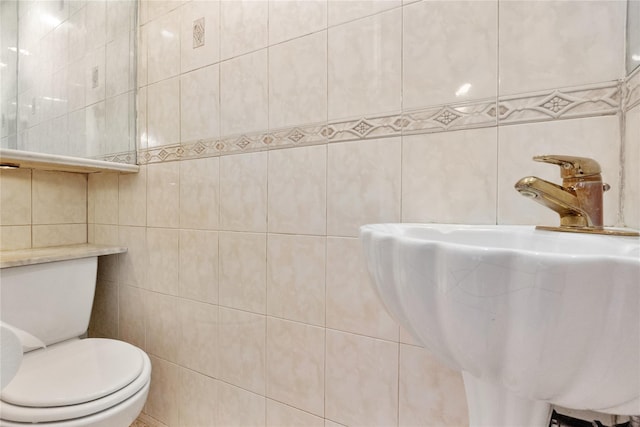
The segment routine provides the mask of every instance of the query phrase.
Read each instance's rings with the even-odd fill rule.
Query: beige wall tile
[[[268,230],[271,232],[324,235],[326,231],[326,162],[327,150],[326,146],[312,146],[292,149],[269,151],[268,192]]]
[[[274,46],[269,48],[269,128],[276,128],[327,121],[327,31],[323,31]],[[285,5],[298,2],[270,2],[269,4]],[[300,4],[314,5],[314,2],[300,2]]]
[[[459,1],[451,2],[427,1],[413,4],[403,8],[403,108],[407,109],[497,96],[497,65],[498,43],[497,2]]]
[[[222,136],[244,133],[263,131],[268,128],[268,78],[267,74],[268,64],[267,48],[223,62],[220,67],[220,126]],[[223,11],[226,5],[250,3],[255,4],[262,3],[266,8],[267,2],[222,2]]]
[[[224,230],[265,232],[267,228],[267,166],[268,154],[263,152],[220,157],[220,226]]]
[[[371,15],[393,8],[400,6],[402,4],[400,0],[387,0],[383,1],[371,0],[354,0],[350,1],[336,0],[328,0],[328,21],[329,25],[335,25]]]
[[[180,371],[180,389],[178,394],[179,408],[179,427],[216,427],[216,417],[218,406],[217,381],[209,377],[190,370],[182,368]]]
[[[324,420],[322,418],[267,398],[266,405],[266,427],[297,427],[301,426],[310,427],[324,427]]]
[[[152,376],[150,389],[145,408],[145,413],[164,424],[168,426],[174,426],[178,425],[179,415],[179,408],[180,374],[180,367],[172,363],[156,357],[150,356],[152,364]]]
[[[361,242],[355,238],[338,238],[328,237],[327,242],[327,258],[326,269],[327,273],[326,288],[326,325],[330,328],[398,342],[399,336],[399,329],[398,324],[386,311],[372,284],[363,259]]]
[[[325,419],[324,426],[327,427],[347,427],[342,424],[337,423],[328,419]]]
[[[265,392],[265,352],[266,320],[265,316],[219,307],[219,373],[222,380],[264,396]],[[224,400],[221,398],[221,405],[224,406]]]
[[[0,250],[13,250],[30,248],[32,242],[31,229],[31,225],[23,226],[8,226],[2,225],[0,228]]]
[[[180,230],[179,239],[179,295],[182,297],[214,304],[218,302],[218,233],[214,232],[198,230]]]
[[[180,8],[181,16],[181,69],[183,73],[189,71],[218,62],[220,57],[220,1],[214,0],[192,1]],[[204,45],[197,45],[194,41],[194,29],[195,21],[204,19]]]
[[[147,252],[148,258],[146,288],[155,291],[173,295],[178,295],[179,285],[178,278],[179,264],[179,230],[155,228],[147,228]]]
[[[390,11],[335,27],[330,27],[328,31],[328,116],[329,120],[349,117],[369,115],[400,110],[401,106],[401,73],[402,13],[400,9]]]
[[[611,185],[611,189],[604,194],[604,225],[615,225],[618,218],[619,202],[618,204],[620,167],[619,160],[620,141],[618,117],[612,116],[499,127],[498,184],[498,224],[518,224],[559,225],[559,218],[558,214],[540,204],[521,196],[513,187],[516,182],[524,177],[532,175],[558,184],[562,183],[559,166],[532,161],[533,156],[547,154],[559,154],[593,158],[601,165],[603,181]]]
[[[267,311],[269,315],[321,326],[325,325],[325,279],[326,237],[290,235],[269,234],[267,245]]]
[[[43,247],[63,245],[67,245],[85,243],[87,242],[87,224],[62,224],[40,225],[32,225],[32,247]]]
[[[147,247],[146,228],[142,227],[119,226],[119,240],[121,245],[127,247],[127,252],[118,255],[119,261],[119,270],[120,274],[119,279],[120,284],[124,284],[139,287],[146,287],[146,282],[148,267],[148,258]]]
[[[149,165],[147,169],[148,174],[147,179],[147,225],[151,227],[164,227],[177,228],[179,225],[180,211],[179,199],[180,193],[180,164],[177,162],[168,162]]]
[[[148,148],[147,113],[147,87],[143,87],[138,89],[136,97],[136,130],[137,150]]]
[[[484,224],[494,224],[496,215],[497,133],[496,128],[488,128],[403,137],[402,202],[403,221],[408,222],[477,223]]]
[[[500,94],[510,94],[613,80],[623,77],[625,2],[551,2],[519,1],[519,2],[499,2],[500,30],[499,38],[500,53],[499,60]]]
[[[214,305],[179,299],[178,303],[179,337],[177,360],[180,365],[212,377],[217,377],[217,358],[218,348],[217,329],[218,307]]]
[[[87,178],[86,174],[34,170],[32,176],[32,212],[33,224],[86,224],[87,218]]]
[[[147,180],[147,166],[140,166],[139,173],[135,174],[121,174],[119,177],[119,225],[125,225],[142,226],[146,225],[146,220],[147,198],[146,194]]]
[[[285,1],[275,1],[269,2],[269,44],[272,45],[297,37],[315,32],[327,28],[327,0],[287,0]]]
[[[213,230],[218,228],[219,220],[219,201],[220,195],[219,166],[220,158],[204,158],[179,162],[179,194],[179,223],[181,228],[187,228]]]
[[[266,310],[266,294],[267,290],[266,279],[267,239],[265,234],[220,232],[220,278],[219,303],[224,306],[264,314]]]
[[[433,425],[444,426],[460,426],[468,424],[468,417],[464,386],[460,372],[452,370],[438,362],[429,352],[422,348],[401,344],[400,348],[399,413],[399,426]]]
[[[640,124],[640,106],[637,106],[626,113],[626,125],[624,162],[623,166],[624,174],[623,203],[623,217],[625,225],[634,228],[640,228]]]
[[[22,225],[31,224],[32,218],[32,173],[31,169],[0,170],[0,225],[4,226],[11,225]]]
[[[319,416],[324,416],[324,365],[325,333],[324,329],[295,322],[291,322],[270,317],[267,323],[267,396],[271,398]]]
[[[334,144],[328,146],[327,234],[338,236],[358,236],[360,226],[368,223],[387,222],[400,222],[401,170],[401,138],[389,138],[385,139]]]
[[[180,142],[186,142],[209,138],[218,138],[220,134],[220,96],[219,65],[216,64],[184,74],[180,77]]]
[[[237,427],[258,426],[265,425],[266,400],[264,396],[259,395],[223,382],[218,382],[218,413],[217,426]]]
[[[181,329],[178,319],[178,299],[175,297],[145,290],[143,294],[144,302],[146,337],[146,351],[150,354],[172,362],[176,363],[178,359],[178,352]]]
[[[259,49],[267,46],[268,34],[268,2],[251,0],[243,0],[239,1],[222,1],[221,6],[221,59],[226,59]]]
[[[347,425],[396,425],[398,405],[398,344],[340,332],[328,329],[326,335],[326,376],[325,417]]]
[[[118,314],[119,332],[119,339],[130,343],[142,349],[146,349],[145,336],[145,322],[144,291],[139,288],[126,285],[120,285],[118,296],[119,296]]]
[[[147,143],[148,147],[156,147],[178,143],[180,139],[180,81],[177,77],[149,85],[147,91]]]
[[[142,11],[147,10],[143,13],[143,17],[147,19],[140,22],[145,23],[154,20],[162,16],[179,7],[183,2],[182,0],[150,0],[148,1],[143,1],[142,6]]]
[[[88,222],[94,222],[98,224],[118,224],[119,207],[118,202],[119,176],[115,173],[95,173],[88,175]]]
[[[151,84],[180,74],[180,10],[174,10],[174,11],[158,18],[148,24],[148,51],[147,64],[148,82]],[[157,3],[153,1],[149,4]]]
[[[96,284],[95,292],[89,327],[89,330],[96,332],[105,337],[116,339],[118,338],[118,286],[116,282],[105,280],[98,280]]]

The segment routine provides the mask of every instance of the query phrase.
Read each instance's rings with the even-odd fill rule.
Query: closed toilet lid
[[[143,367],[143,357],[138,349],[124,342],[106,339],[82,339],[43,350],[30,353],[24,358],[21,366],[15,377],[1,393],[2,400],[10,404],[31,407],[53,407],[79,404],[104,397],[121,389],[133,381],[141,374]]]

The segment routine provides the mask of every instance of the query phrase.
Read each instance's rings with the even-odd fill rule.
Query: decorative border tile
[[[501,97],[497,100],[488,99],[465,103],[428,107],[410,111],[336,121],[325,124],[313,124],[279,129],[266,132],[228,136],[218,139],[205,139],[138,151],[138,164],[144,164],[243,153],[300,146],[380,138],[404,135],[439,132],[514,124],[617,114],[624,107],[628,109],[640,103],[640,71],[636,71],[623,82],[607,82],[602,84]]]
[[[604,84],[572,89],[560,89],[532,94],[504,97],[500,97],[498,104],[498,124],[512,124],[574,118],[590,116],[613,115],[619,111],[621,99],[621,89],[619,81]]]
[[[370,139],[401,135],[403,123],[401,113],[378,117],[366,117],[332,123],[328,124],[325,132],[326,136],[330,142],[339,142],[366,139]]]
[[[640,104],[640,66],[630,75],[626,78],[625,83],[625,91],[626,91],[624,103],[624,112],[628,111],[636,106]]]
[[[132,164],[136,164],[136,157],[134,151],[129,151],[127,152],[117,153],[93,157],[93,159],[111,162],[120,163]]]
[[[497,112],[496,101],[485,100],[474,103],[448,105],[411,111],[403,114],[402,118],[403,134],[407,135],[436,132],[441,132],[453,130],[496,126],[497,122],[496,116]]]

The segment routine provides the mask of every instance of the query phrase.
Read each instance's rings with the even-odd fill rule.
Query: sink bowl
[[[462,372],[467,396],[471,425],[549,425],[550,404],[622,415],[640,415],[640,242],[638,238],[551,232],[524,226],[475,226],[440,224],[375,224],[362,226],[360,232],[368,268],[376,291],[389,312],[426,348],[447,365]]]

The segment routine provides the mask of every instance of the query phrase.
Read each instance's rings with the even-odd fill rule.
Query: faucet
[[[605,230],[603,226],[603,193],[611,187],[607,184],[603,184],[600,165],[594,160],[589,158],[561,155],[544,155],[533,157],[533,160],[557,165],[561,168],[562,186],[533,176],[523,177],[515,185],[516,190],[521,194],[534,200],[558,213],[560,217],[560,227],[537,226],[537,228],[548,230],[637,236],[638,233],[619,230]]]

